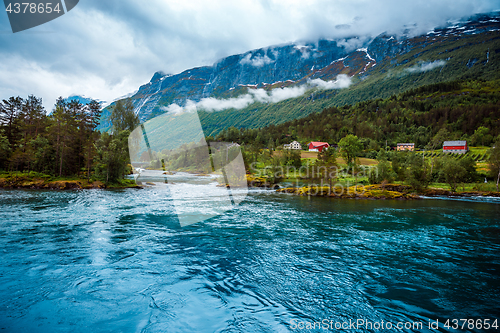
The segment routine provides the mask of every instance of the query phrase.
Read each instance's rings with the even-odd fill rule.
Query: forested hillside
[[[309,115],[331,107],[341,107],[375,99],[385,98],[426,85],[452,81],[484,80],[491,81],[500,79],[500,38],[497,31],[478,35],[437,37],[431,40],[429,36],[412,39],[412,51],[402,54],[386,55],[379,62],[364,73],[353,76],[352,80],[353,84],[349,88],[329,90],[312,90],[302,96],[281,101],[277,103],[254,103],[243,109],[232,109],[214,112],[199,111],[200,118],[205,131],[209,135],[217,135],[222,129],[232,126],[239,128],[256,128],[279,124]]]
[[[350,106],[326,108],[321,112],[278,125],[272,125],[259,129],[239,129],[232,127],[222,131],[217,138],[221,140],[255,144],[263,146],[276,146],[296,140],[304,144],[310,141],[325,141],[331,143],[337,143],[348,134],[353,134],[363,139],[365,149],[377,150],[385,145],[394,146],[399,142],[414,142],[418,148],[430,147],[436,149],[443,140],[468,140],[471,144],[490,145],[500,134],[500,80],[491,81],[469,80],[429,85],[383,99],[376,99],[363,102]]]

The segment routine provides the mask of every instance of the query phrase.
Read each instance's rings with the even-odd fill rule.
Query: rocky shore
[[[313,186],[297,187],[278,189],[277,192],[294,194],[304,196],[318,196],[322,197],[370,199],[397,199],[404,200],[419,199],[423,196],[430,197],[475,197],[479,196],[488,197],[500,197],[500,193],[496,192],[482,192],[476,191],[456,192],[440,189],[425,189],[421,191],[415,191],[411,186],[395,184],[376,184],[374,185],[360,185],[348,187],[334,186],[332,189],[328,186],[318,187],[320,186]]]
[[[316,196],[325,197],[344,198],[375,199],[417,199],[421,198],[417,194],[413,193],[410,186],[394,184],[378,185],[360,185],[348,187],[334,186],[331,188],[328,186],[313,186],[297,187],[278,189],[277,192],[283,193],[287,193],[304,196]]]
[[[438,196],[461,197],[475,197],[479,196],[488,197],[500,197],[500,192],[490,192],[476,191],[454,192],[448,190],[440,189],[427,189],[423,191],[422,191],[421,195],[425,196],[429,196],[433,197],[434,196],[438,197]]]
[[[71,180],[52,180],[47,177],[30,176],[26,174],[4,174],[0,176],[0,188],[9,189],[25,189],[48,190],[68,190],[91,189],[108,189],[131,188],[141,188],[143,187],[130,183],[121,185],[119,184],[107,185],[100,181],[88,181],[87,179]]]

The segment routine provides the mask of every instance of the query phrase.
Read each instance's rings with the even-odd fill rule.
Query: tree
[[[463,182],[470,183],[477,181],[479,177],[478,173],[476,169],[476,162],[472,157],[471,155],[467,155],[458,160],[460,165],[464,168],[465,172],[465,174],[463,178]]]
[[[473,135],[473,145],[477,145],[481,144],[481,146],[485,146],[485,141],[490,141],[491,139],[491,135],[489,135],[489,128],[483,127],[485,126],[480,126],[480,127],[476,129]]]
[[[355,160],[358,155],[362,150],[362,146],[360,141],[357,136],[350,134],[340,140],[339,145],[338,143],[342,155],[349,166],[353,166],[355,164]]]
[[[496,189],[497,193],[499,191],[500,173],[500,140],[498,140],[495,144],[493,148],[489,150],[489,154],[490,156],[488,161],[490,173],[492,176],[497,178],[496,185]]]
[[[395,172],[392,170],[390,162],[388,160],[388,154],[384,149],[380,149],[377,155],[378,164],[376,168],[376,172],[371,172],[369,178],[371,183],[380,183],[384,181],[393,182],[396,176]]]
[[[274,150],[276,149],[274,148],[278,148],[274,146],[274,142],[273,142],[272,138],[270,138],[268,144],[268,148],[270,152]]]
[[[129,155],[128,138],[130,134],[140,123],[138,116],[134,112],[134,108],[131,98],[124,100],[119,100],[114,107],[110,118],[113,134],[103,133],[96,144],[96,165],[95,167],[96,175],[107,182],[114,182],[124,177],[127,172],[127,165],[129,161]],[[94,102],[93,108],[94,117],[98,117],[97,107]],[[187,160],[187,155],[183,157]]]
[[[399,152],[395,151],[390,153],[392,170],[393,170],[395,174],[397,179],[401,181],[405,181],[406,177],[406,170],[405,168],[406,156],[404,156],[405,152]]]
[[[460,182],[463,182],[465,177],[466,177],[467,173],[466,169],[461,165],[457,159],[450,157],[445,157],[441,171],[447,184],[449,184],[451,191],[455,192],[457,187]]]
[[[129,159],[128,152],[128,137],[130,133],[127,129],[114,136],[104,132],[96,143],[96,148],[97,152],[95,169],[97,177],[107,182],[114,182],[124,177],[127,172],[127,163]]]
[[[74,152],[74,160],[72,164],[73,172],[77,172],[81,171],[81,167],[86,164],[83,162],[85,158],[85,144],[87,140],[89,135],[87,125],[87,112],[86,108],[83,104],[76,100],[71,100],[67,105],[67,111],[69,115],[72,120],[73,130],[74,131],[72,139],[72,148]]]
[[[33,170],[40,172],[47,173],[51,173],[54,162],[54,151],[53,147],[50,142],[47,138],[39,134],[37,137],[30,142],[31,147],[31,151],[33,152],[34,161],[33,162]]]
[[[433,150],[442,147],[442,146],[444,142],[445,141],[450,139],[450,135],[449,131],[445,128],[441,128],[437,133],[432,139],[427,146],[429,150]]]
[[[9,154],[10,155],[11,150],[9,140],[8,142],[7,136],[4,135],[4,131],[0,129],[0,169],[4,168],[6,166]]]
[[[46,126],[46,113],[43,106],[42,99],[37,97],[31,94],[24,102],[22,106],[21,118],[22,120],[22,125],[21,127],[24,133],[24,138],[25,142],[37,137],[39,133],[42,133]]]
[[[98,137],[98,132],[96,132],[96,129],[99,124],[99,120],[102,112],[100,104],[97,101],[93,100],[86,105],[86,115],[84,123],[84,128],[86,135],[86,158],[87,162],[86,164],[87,174],[87,178],[90,179],[91,163],[96,153],[94,143]]]
[[[302,165],[301,154],[299,150],[288,149],[284,149],[283,151],[283,155],[285,158],[285,162],[283,163],[287,166],[291,166],[297,169],[299,169]]]
[[[62,176],[64,171],[70,167],[69,163],[64,163],[73,158],[73,150],[72,139],[75,134],[75,120],[73,119],[68,111],[67,104],[60,96],[56,102],[54,113],[51,114],[51,124],[49,128],[49,131],[52,137],[52,140],[55,146],[55,150],[57,165],[55,168],[54,173]],[[64,174],[69,174],[71,170],[67,170]]]
[[[126,100],[121,100],[117,101],[113,109],[110,119],[111,123],[112,123],[113,133],[117,133],[124,130],[129,130],[131,133],[140,123],[138,116],[134,112],[134,106],[131,99],[127,98]]]
[[[420,156],[413,152],[408,155],[406,161],[406,182],[410,185],[416,189],[420,189],[428,186],[430,180],[430,176],[428,170],[428,166]]]
[[[320,174],[325,181],[326,179],[331,189],[333,185],[333,180],[337,177],[338,165],[337,165],[335,149],[334,147],[330,147],[324,149],[318,153],[318,157],[316,161],[315,166],[317,166],[318,170],[325,169]]]
[[[7,100],[3,100],[3,103],[0,103],[0,123],[5,126],[7,130],[6,135],[8,140],[11,145],[13,145],[15,140],[14,139],[16,127],[20,114],[22,110],[23,100],[21,97],[11,97]]]
[[[47,125],[47,117],[40,98],[30,95],[26,100],[18,99],[8,99],[14,103],[8,103],[15,105],[15,109],[19,107],[18,102],[22,101],[21,107],[20,111],[15,113],[15,119],[12,120],[11,124],[15,124],[13,128],[10,128],[11,132],[11,138],[13,139],[12,130],[14,130],[18,134],[16,140],[10,143],[13,151],[11,159],[11,165],[15,167],[16,170],[31,170],[34,159],[34,154],[32,145],[30,144],[39,134],[43,134]]]

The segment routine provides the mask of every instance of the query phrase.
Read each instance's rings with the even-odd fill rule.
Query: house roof
[[[397,144],[398,146],[403,145],[413,145],[413,146],[416,144],[412,143],[399,143]]]
[[[467,142],[465,141],[445,141],[443,144],[443,146],[465,146]]]
[[[315,147],[319,146],[328,145],[329,147],[329,144],[325,142],[312,142],[308,145],[312,145],[311,144]]]

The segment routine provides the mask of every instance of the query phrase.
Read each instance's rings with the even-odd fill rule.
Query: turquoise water
[[[59,192],[0,190],[0,332],[325,332],[324,327],[306,330],[306,324],[327,320],[331,324],[359,320],[390,323],[422,322],[424,328],[392,330],[410,332],[449,331],[443,325],[448,318],[500,319],[500,205],[496,203],[429,199],[413,201],[336,200],[293,196],[261,191],[252,192],[238,208],[223,215],[184,228],[180,227],[168,198],[151,188],[142,190],[105,191],[97,190]],[[439,320],[439,329],[428,329],[429,320]],[[366,326],[356,332],[383,332]],[[466,328],[460,331],[480,331]]]

